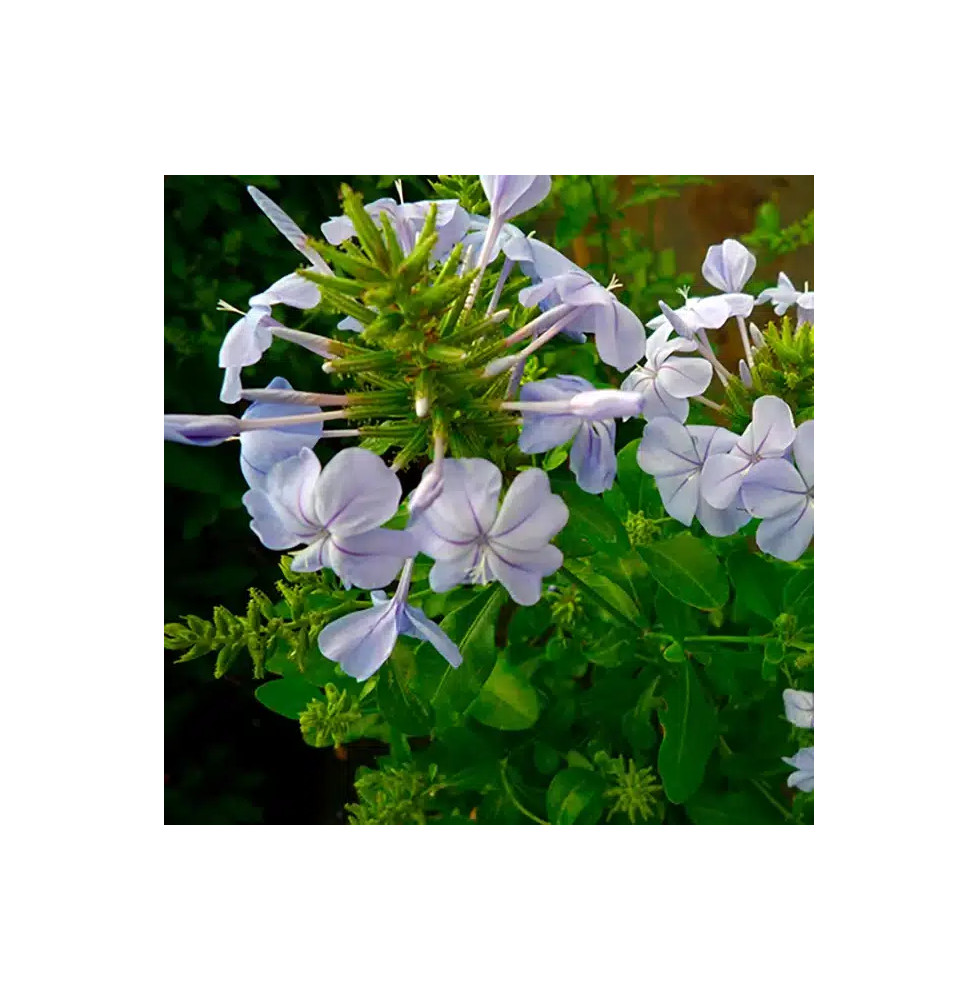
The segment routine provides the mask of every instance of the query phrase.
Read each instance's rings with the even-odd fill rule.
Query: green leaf
[[[768,621],[773,621],[779,613],[783,588],[782,576],[771,562],[756,554],[746,550],[737,550],[727,558],[726,567],[735,592],[735,601],[738,609],[743,608]]]
[[[418,693],[423,697],[430,691],[430,701],[439,717],[439,722],[456,720],[465,711],[476,697],[495,666],[497,651],[495,640],[496,622],[506,594],[500,585],[496,584],[476,592],[468,602],[452,612],[442,620],[441,627],[458,646],[464,659],[458,668],[447,666],[438,652],[427,643],[417,653],[420,688]]]
[[[502,655],[467,713],[483,724],[496,729],[511,731],[524,730],[533,727],[540,714],[540,701],[536,690],[519,669],[510,665]]]
[[[694,607],[706,610],[723,607],[729,597],[729,584],[722,565],[706,543],[686,531],[673,537],[640,549],[641,556],[646,559],[652,574],[664,588],[680,600]]]
[[[627,501],[631,511],[640,512],[658,517],[664,515],[661,499],[653,477],[640,468],[637,461],[637,452],[641,440],[635,440],[626,445],[617,455],[617,466],[616,481]]]
[[[595,824],[601,816],[603,805],[604,781],[595,771],[581,768],[568,768],[555,775],[551,782],[546,795],[547,816],[552,823],[564,825],[569,824]]]
[[[698,626],[696,619],[696,612],[688,605],[674,597],[664,588],[659,588],[654,598],[655,623],[659,628],[677,640],[681,640],[687,636],[702,633],[703,629]]]
[[[291,719],[298,720],[300,715],[312,701],[323,701],[322,693],[319,689],[307,683],[298,676],[274,680],[260,685],[255,691],[255,696],[264,706],[277,713]]]
[[[598,551],[623,552],[629,548],[627,532],[610,507],[599,497],[580,490],[567,470],[559,470],[550,474],[551,489],[564,500],[568,507],[570,516],[567,524],[552,542],[563,552],[565,557],[586,556]]]
[[[800,625],[805,632],[810,633],[814,625],[814,572],[812,567],[806,567],[801,569],[789,579],[784,589],[783,602],[786,611],[796,616]]]
[[[377,691],[379,708],[386,721],[403,734],[409,736],[421,736],[429,734],[434,722],[434,715],[430,707],[416,692],[418,669],[415,652],[400,642],[395,648],[390,659],[379,672]]]
[[[667,796],[673,803],[682,803],[696,792],[702,782],[707,762],[712,751],[716,736],[716,710],[708,701],[699,681],[694,665],[688,659],[679,669],[677,678],[667,684],[662,694],[667,706],[659,711],[659,719],[664,733],[659,753],[657,769],[662,779]]]
[[[644,618],[632,597],[625,591],[621,585],[604,572],[597,572],[586,564],[576,561],[571,571],[584,585],[594,591],[610,606],[629,621],[638,622]],[[594,602],[590,606],[606,611],[600,603]],[[585,603],[589,603],[589,595],[584,591]]]

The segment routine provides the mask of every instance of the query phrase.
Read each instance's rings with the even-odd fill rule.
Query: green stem
[[[541,825],[551,825],[549,822],[538,817],[523,806],[516,797],[514,792],[507,779],[506,774],[506,770],[508,763],[508,758],[504,758],[500,763],[500,772],[502,784],[504,789],[516,808],[524,815],[535,822]]]
[[[558,571],[564,575],[610,614],[627,627],[632,628],[636,623],[626,617],[616,609],[595,590],[585,583],[564,565]]]
[[[696,642],[734,643],[737,644],[762,645],[771,640],[771,636],[762,637],[758,636],[732,636],[710,635],[690,636],[678,639],[670,634],[655,632],[644,633],[645,638],[679,641],[681,645]],[[789,641],[784,644],[809,651],[813,648],[812,644],[795,641]]]

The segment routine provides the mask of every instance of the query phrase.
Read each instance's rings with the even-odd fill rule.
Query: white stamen
[[[233,313],[243,316],[247,315],[246,313],[222,299],[219,299],[217,306],[217,311],[221,311]]]

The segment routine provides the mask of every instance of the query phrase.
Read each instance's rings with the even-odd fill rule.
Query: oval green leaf
[[[696,792],[703,780],[707,762],[714,746],[717,728],[715,708],[707,699],[692,663],[687,660],[679,669],[676,679],[670,682],[661,693],[667,705],[658,712],[664,736],[659,751],[657,768],[667,796],[674,803],[682,803]]]
[[[552,780],[547,792],[546,801],[548,819],[553,823],[562,825],[577,824],[594,824],[600,818],[603,808],[604,781],[595,771],[572,767],[559,772]]]
[[[729,597],[729,583],[722,565],[706,543],[686,531],[671,538],[641,548],[641,553],[656,580],[675,597],[687,604],[702,610],[710,610],[722,607]]]

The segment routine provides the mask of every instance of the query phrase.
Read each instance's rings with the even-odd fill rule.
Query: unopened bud
[[[641,393],[616,390],[591,390],[574,395],[569,401],[569,407],[572,414],[590,420],[601,420],[636,416],[642,411],[643,399]]]
[[[430,407],[430,399],[426,396],[418,396],[415,401],[415,411],[418,418],[423,418],[428,414]]]
[[[744,386],[748,389],[753,388],[753,379],[747,363],[744,359],[740,359],[739,364],[739,376]]]

